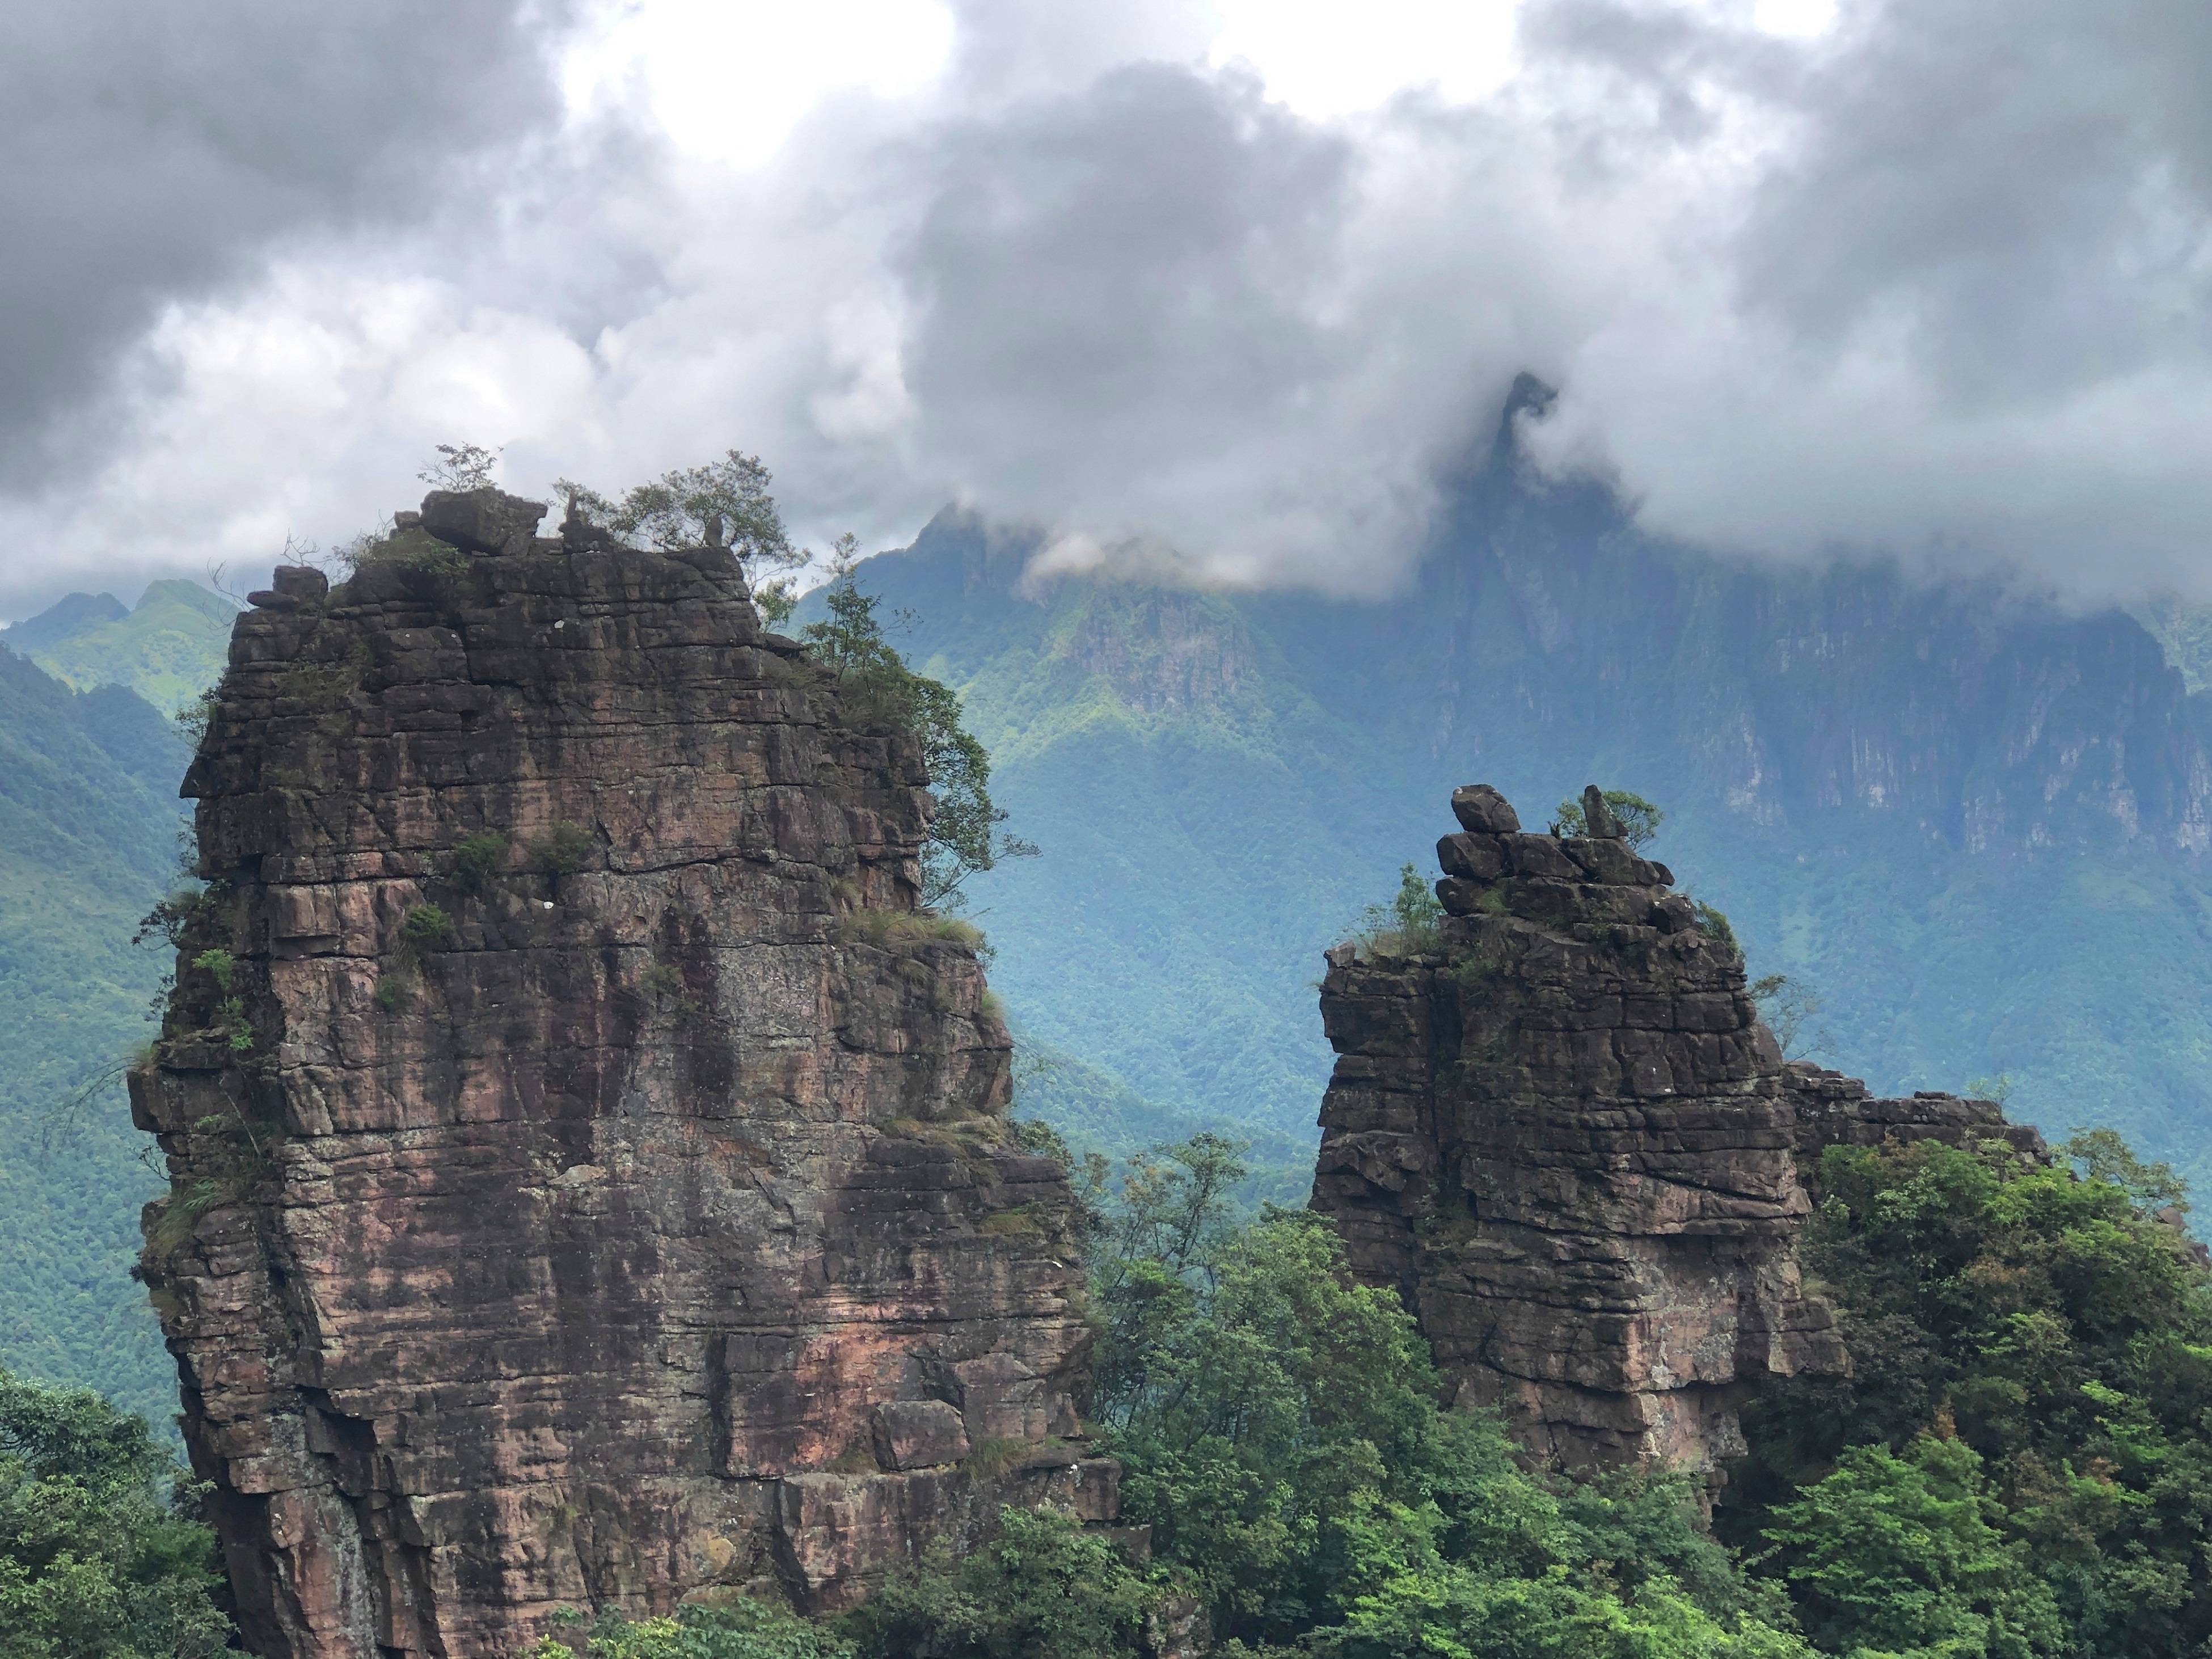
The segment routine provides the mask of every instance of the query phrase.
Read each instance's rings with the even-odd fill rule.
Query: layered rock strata
[[[144,1272],[180,1368],[186,1442],[204,1479],[253,1651],[323,1659],[516,1653],[563,1607],[649,1609],[738,1589],[782,1593],[810,1610],[847,1603],[932,1536],[972,1542],[1006,1500],[1111,1518],[1115,1473],[1080,1438],[1088,1354],[1064,1171],[1018,1149],[1006,1122],[1010,1048],[966,933],[920,912],[917,858],[930,811],[916,743],[868,719],[794,643],[763,632],[727,551],[638,552],[581,525],[539,538],[540,506],[484,491],[432,496],[334,591],[314,571],[287,568],[237,623],[228,671],[188,781],[210,897],[183,921],[178,983],[155,1060],[132,1079],[134,1113],[168,1155],[173,1190],[148,1212]]]
[[[1805,1295],[1790,1247],[1809,1204],[1796,1170],[1797,1114],[1783,1085],[1783,1058],[1755,1013],[1734,945],[1710,933],[1664,866],[1638,857],[1616,836],[1566,838],[1523,832],[1510,805],[1479,785],[1454,793],[1461,830],[1439,842],[1444,916],[1436,939],[1387,937],[1331,951],[1320,1000],[1339,1059],[1324,1103],[1314,1205],[1334,1215],[1360,1275],[1401,1289],[1462,1402],[1504,1404],[1534,1449],[1576,1466],[1660,1461],[1708,1471],[1743,1448],[1735,1408],[1747,1383],[1762,1376],[1841,1368],[1845,1360],[1825,1308]],[[1587,814],[1594,828],[1613,830],[1600,800]]]
[[[1583,795],[1588,837],[1528,834],[1496,790],[1470,785],[1451,799],[1462,829],[1437,843],[1444,916],[1433,938],[1387,933],[1330,951],[1320,1001],[1339,1059],[1324,1101],[1313,1204],[1333,1216],[1362,1278],[1396,1287],[1416,1313],[1460,1401],[1504,1405],[1534,1450],[1572,1465],[1668,1463],[1707,1474],[1745,1449],[1735,1413],[1747,1389],[1765,1376],[1840,1370],[1847,1361],[1827,1310],[1803,1290],[1793,1250],[1824,1146],[1936,1140],[1955,1146],[2002,1139],[2027,1161],[2050,1157],[2035,1130],[2007,1123],[1996,1103],[1932,1093],[1879,1099],[1857,1080],[1783,1057],[1747,992],[1741,956],[1717,919],[1672,889],[1671,872],[1632,851],[1595,787]]]
[[[1927,1091],[1900,1098],[1875,1097],[1863,1081],[1802,1061],[1790,1061],[1783,1067],[1783,1085],[1796,1120],[1796,1141],[1802,1174],[1814,1173],[1820,1152],[1831,1144],[1867,1146],[1932,1140],[1959,1148],[1991,1140],[2003,1141],[2026,1163],[2049,1163],[2051,1155],[2040,1133],[2033,1127],[2008,1122],[1998,1103]]]

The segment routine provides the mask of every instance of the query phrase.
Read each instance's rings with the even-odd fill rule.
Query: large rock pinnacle
[[[1829,1141],[2007,1137],[2028,1158],[2041,1153],[2033,1132],[2010,1128],[1993,1104],[1934,1095],[1885,1102],[1850,1079],[1784,1060],[1747,994],[1741,956],[1672,885],[1672,874],[1614,837],[1524,834],[1510,804],[1487,786],[1468,786],[1451,798],[1462,830],[1437,844],[1444,916],[1435,939],[1384,937],[1329,951],[1321,1010],[1339,1060],[1323,1104],[1314,1205],[1336,1219],[1357,1273],[1401,1290],[1462,1402],[1503,1405],[1532,1448],[1571,1465],[1670,1464],[1712,1478],[1744,1448],[1735,1410],[1746,1389],[1765,1376],[1841,1369],[1846,1359],[1826,1309],[1802,1286],[1793,1245],[1810,1202],[1800,1173]],[[1592,823],[1614,828],[1595,787],[1584,798]]]
[[[135,1113],[169,1155],[173,1194],[148,1211],[144,1270],[182,1372],[186,1441],[205,1479],[254,1651],[320,1659],[517,1653],[562,1606],[665,1609],[683,1597],[750,1587],[818,1608],[848,1602],[933,1534],[972,1541],[1008,1500],[1111,1518],[1114,1470],[1079,1438],[1088,1359],[1067,1185],[1057,1164],[1019,1152],[1006,1123],[1010,1050],[966,933],[918,912],[917,856],[929,811],[916,744],[863,720],[793,644],[763,632],[728,552],[653,553],[533,535],[542,507],[487,491],[434,498],[338,589],[293,569],[237,623],[228,672],[188,782],[210,896],[187,928],[163,1040],[131,1082]]]

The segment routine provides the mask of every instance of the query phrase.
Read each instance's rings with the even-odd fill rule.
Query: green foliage
[[[1641,852],[1655,839],[1666,816],[1663,809],[1640,795],[1626,790],[1604,790],[1600,793],[1620,829],[1621,837],[1632,851]],[[1589,833],[1586,811],[1580,799],[1570,799],[1561,800],[1549,827],[1551,834],[1560,836],[1584,836]]]
[[[196,751],[203,745],[213,715],[220,702],[219,686],[210,685],[184,702],[174,716],[178,733],[189,748]]]
[[[481,895],[506,862],[509,844],[507,836],[489,830],[465,836],[456,844],[450,862],[450,876],[454,884],[470,895]]]
[[[750,574],[804,564],[809,555],[791,544],[769,488],[772,477],[758,458],[732,449],[720,460],[694,467],[672,470],[613,499],[563,479],[555,488],[568,495],[576,512],[620,537],[672,552],[710,544],[728,546]]]
[[[400,937],[406,945],[417,949],[434,949],[445,945],[453,936],[453,924],[448,913],[436,903],[426,902],[410,908],[402,921]]]
[[[1657,1475],[1579,1485],[1527,1471],[1495,1414],[1442,1410],[1428,1351],[1394,1292],[1352,1282],[1333,1228],[1313,1212],[1275,1211],[1234,1234],[1212,1225],[1228,1171],[1220,1148],[1189,1148],[1167,1204],[1139,1192],[1149,1215],[1103,1219],[1094,1297],[1104,1321],[1097,1412],[1123,1468],[1124,1518],[1149,1525],[1162,1569],[1196,1589],[1221,1635],[1245,1644],[1359,1659],[1416,1656],[1803,1656],[1772,1595],[1745,1578],[1727,1553],[1701,1535],[1681,1482]]]
[[[1778,1506],[1766,1534],[1798,1595],[1808,1632],[1827,1651],[1894,1655],[1899,1659],[2024,1659],[2064,1651],[2064,1632],[2051,1590],[2033,1571],[2027,1541],[2003,1531],[2004,1512],[1983,1480],[1980,1458],[1963,1442],[1924,1434],[1915,1437],[1899,1456],[1879,1443],[1846,1449],[1834,1470],[1793,1502]]]
[[[781,629],[788,623],[798,607],[800,597],[794,581],[788,576],[779,575],[760,580],[752,588],[753,601],[763,620],[772,629]]]
[[[2082,1179],[2112,1186],[2125,1194],[2133,1207],[2148,1214],[2167,1210],[2186,1212],[2188,1188],[2165,1162],[2142,1163],[2118,1133],[2111,1128],[2078,1128],[2058,1149]]]
[[[211,919],[218,905],[229,892],[228,884],[219,882],[197,885],[179,886],[157,902],[138,922],[130,941],[133,945],[143,945],[160,939],[173,951],[182,949],[188,933]]]
[[[684,1606],[675,1614],[632,1621],[617,1611],[604,1613],[576,1642],[546,1637],[531,1650],[527,1659],[854,1659],[852,1645],[828,1629],[747,1597],[720,1604]]]
[[[242,1054],[252,1051],[254,1040],[242,994],[236,987],[238,964],[232,951],[218,946],[200,951],[191,959],[193,969],[206,975],[216,983],[218,995],[214,1006],[216,1028],[226,1034],[228,1046],[234,1052]],[[141,922],[142,936],[153,920]]]
[[[528,850],[532,861],[541,868],[558,876],[572,876],[580,872],[594,842],[591,832],[578,823],[561,820],[531,842]]]
[[[1442,947],[1441,924],[1445,913],[1431,886],[1410,860],[1401,866],[1399,889],[1389,903],[1370,905],[1365,908],[1353,941],[1361,955],[1407,956],[1432,951]]]
[[[1729,919],[1725,913],[1705,901],[1693,899],[1692,902],[1698,927],[1711,939],[1733,951],[1740,951],[1741,948]]]
[[[436,458],[417,472],[417,478],[438,489],[465,492],[489,487],[494,483],[494,475],[501,451],[470,444],[441,444],[434,447]]]
[[[998,1536],[956,1564],[941,1547],[917,1569],[894,1576],[879,1593],[844,1620],[844,1631],[868,1659],[902,1659],[923,1654],[936,1659],[1115,1659],[1139,1655],[1146,1621],[1160,1601],[1162,1588],[1132,1568],[1116,1543],[1063,1515],[1009,1508],[1001,1510]]]
[[[1746,988],[1786,1059],[1795,1059],[1832,1050],[1832,1040],[1826,1030],[1808,1026],[1824,1006],[1822,1000],[1798,981],[1779,973],[1763,975],[1751,981]]]
[[[1111,1204],[1103,1208],[1093,1224],[1098,1243],[1094,1284],[1109,1299],[1118,1294],[1129,1271],[1150,1263],[1178,1280],[1211,1274],[1230,1236],[1235,1209],[1233,1195],[1247,1176],[1248,1144],[1203,1131],[1179,1143],[1156,1146],[1126,1160]]]
[[[156,1444],[143,1419],[120,1412],[88,1389],[47,1388],[0,1370],[0,1659],[204,1659],[229,1647],[230,1626],[214,1598],[221,1582],[214,1534],[193,1516],[194,1492],[174,1460]]]
[[[337,550],[336,558],[349,575],[372,565],[382,565],[441,578],[455,577],[467,572],[471,562],[466,552],[415,526],[363,535]]]
[[[860,589],[847,569],[832,582],[824,598],[828,616],[803,630],[816,659],[836,676],[846,692],[848,711],[864,721],[890,726],[912,735],[920,744],[935,807],[922,856],[922,899],[927,908],[957,904],[965,881],[1008,859],[1036,856],[1036,847],[1000,830],[1008,815],[994,803],[989,790],[990,761],[983,747],[962,725],[959,698],[942,683],[914,672],[889,640],[876,613],[877,601]]]
[[[1817,1175],[1823,1200],[1801,1247],[1805,1267],[1835,1307],[1852,1360],[1851,1376],[1771,1382],[1745,1417],[1753,1456],[1734,1478],[1717,1525],[1746,1544],[1771,1523],[1815,1633],[1863,1621],[1854,1642],[1905,1641],[1848,1606],[1850,1579],[1885,1584],[1916,1552],[1929,1610],[1915,1643],[1935,1646],[1944,1621],[1998,1618],[1988,1586],[2001,1580],[2027,1597],[2002,1616],[2028,1647],[1964,1646],[1958,1652],[2050,1651],[2110,1659],[2197,1651],[2212,1635],[2212,1582],[2203,1571],[2212,1527],[2212,1280],[2175,1231],[2145,1212],[2179,1196],[2171,1173],[2140,1164],[2117,1138],[2099,1137],[2075,1153],[2086,1172],[2024,1164],[2008,1146],[1826,1149]],[[1955,1534],[1938,1550],[1870,1533],[1872,1513],[1920,1514],[1929,1527],[1940,1507]],[[2046,1640],[2033,1595],[1999,1571],[1977,1527],[1986,1526],[2043,1587],[2062,1624]]]

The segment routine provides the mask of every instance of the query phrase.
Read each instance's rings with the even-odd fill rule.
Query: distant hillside
[[[973,884],[999,957],[992,979],[1032,1040],[1093,1068],[1086,1098],[1107,1103],[1122,1084],[1146,1110],[1307,1137],[1330,1059],[1313,1002],[1319,952],[1392,890],[1401,861],[1431,869],[1437,805],[1457,782],[1495,782],[1540,830],[1553,805],[1588,781],[1641,791],[1670,812],[1657,849],[1690,889],[1731,914],[1755,972],[1786,971],[1826,1002],[1806,1026],[1826,1060],[1898,1092],[2009,1074],[2016,1110],[2057,1133],[2081,1121],[2111,1124],[2208,1180],[2212,1109],[2212,699],[2191,696],[2142,625],[2118,613],[2080,618],[1983,585],[1918,588],[1887,567],[1767,570],[1642,538],[1598,491],[1527,488],[1504,451],[1475,481],[1410,593],[1370,605],[1291,594],[1220,595],[1091,579],[1023,584],[1028,547],[948,512],[906,552],[867,562],[862,584],[915,619],[902,647],[962,691],[1017,828],[1045,850]]]
[[[129,944],[136,921],[171,884],[184,815],[174,793],[187,757],[172,722],[136,693],[114,684],[80,694],[16,654],[0,648],[0,1364],[46,1380],[88,1382],[161,1424],[174,1410],[174,1375],[143,1293],[127,1277],[137,1250],[137,1208],[164,1185],[137,1156],[146,1139],[131,1128],[119,1084],[96,1089],[64,1120],[58,1111],[150,1032],[144,1013],[164,966],[157,952]]]
[[[192,581],[173,579],[151,583],[134,610],[127,610],[111,594],[72,593],[47,611],[0,631],[0,643],[33,660],[70,685],[84,691],[109,683],[126,685],[165,713],[173,713],[221,676],[236,607],[229,600]]]

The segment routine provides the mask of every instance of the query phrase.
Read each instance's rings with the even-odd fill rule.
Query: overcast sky
[[[1418,558],[1443,474],[1486,434],[1513,374],[1533,370],[1563,392],[1534,443],[1550,467],[1613,477],[1652,530],[1765,557],[1889,552],[1929,568],[1990,567],[2094,599],[2171,588],[2212,600],[2212,9],[2199,0],[1223,1],[812,0],[802,6],[710,0],[396,0],[313,9],[270,0],[104,0],[100,5],[8,8],[0,22],[0,616],[24,614],[73,586],[131,591],[150,574],[264,570],[288,537],[338,542],[421,493],[413,474],[436,442],[501,445],[508,487],[537,490],[561,473],[611,487],[737,446],[762,454],[799,533],[897,545],[948,500],[1048,528],[1067,562],[1172,550],[1223,579],[1375,592]]]

